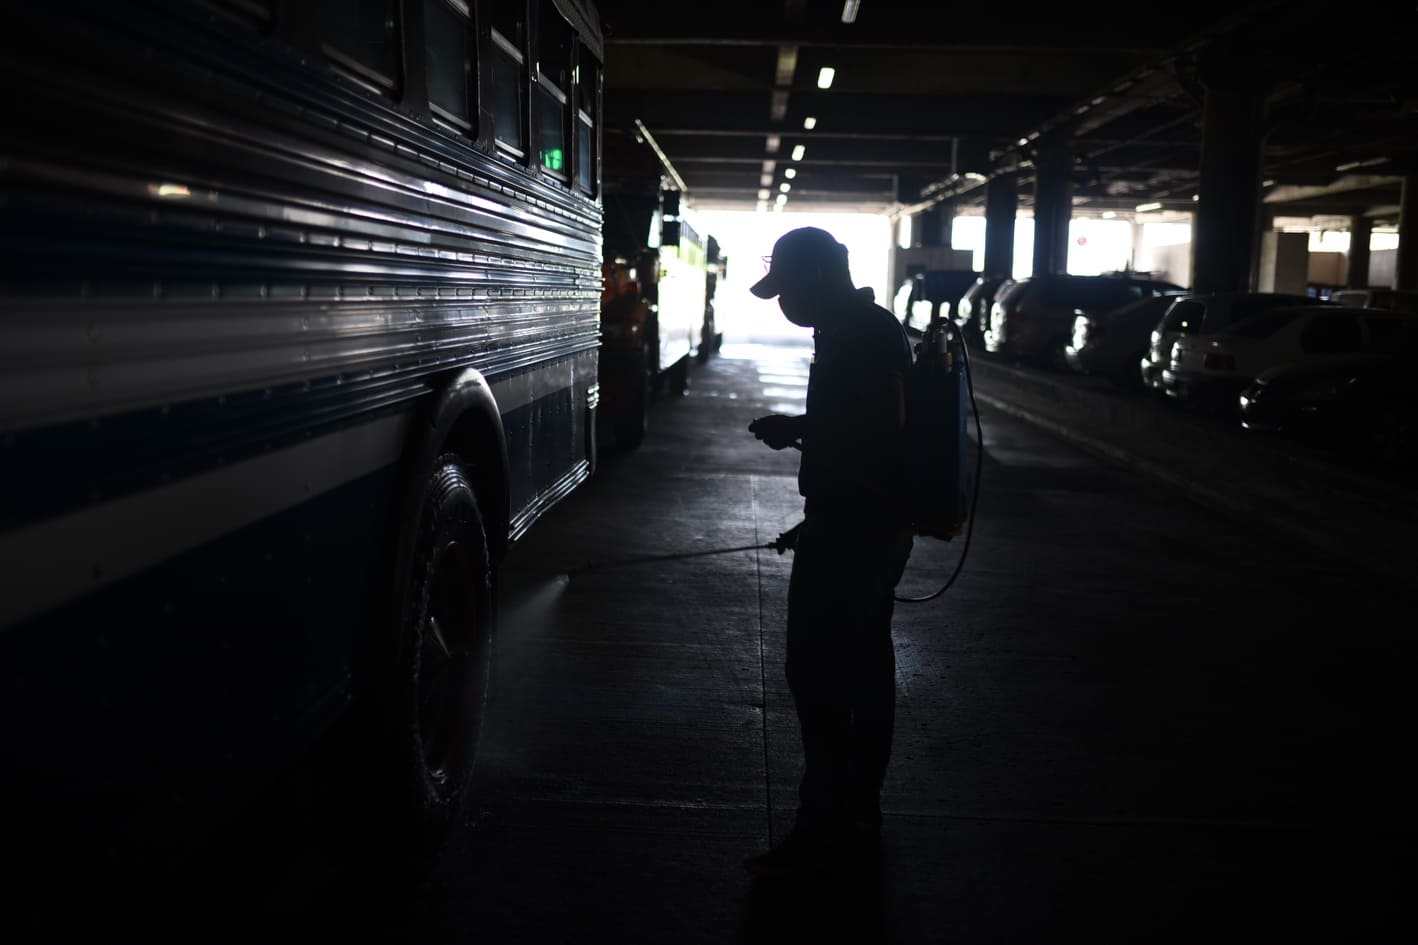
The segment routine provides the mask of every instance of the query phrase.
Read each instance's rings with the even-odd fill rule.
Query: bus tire
[[[619,408],[615,418],[615,444],[622,449],[632,449],[640,445],[648,429],[650,408],[653,397],[654,373],[651,351],[648,344],[642,346],[637,364],[637,383],[632,393],[630,402]]]
[[[690,359],[687,354],[677,362],[669,371],[667,381],[670,393],[676,397],[682,397],[687,395],[690,387],[689,369]]]
[[[409,526],[414,530],[400,546],[402,559],[396,579],[395,638],[393,668],[381,716],[387,764],[382,781],[389,818],[385,818],[387,849],[394,854],[392,864],[414,880],[429,868],[458,821],[469,787],[488,699],[495,613],[493,572],[484,520],[473,489],[457,454],[441,454],[421,484]]]

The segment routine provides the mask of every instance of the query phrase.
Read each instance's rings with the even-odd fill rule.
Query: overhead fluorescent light
[[[796,68],[798,53],[798,43],[785,43],[780,45],[778,54],[775,85],[779,87],[787,87],[791,85]]]
[[[791,153],[791,160],[795,161],[799,161],[803,160],[805,153],[805,145],[801,144],[797,144],[793,149]]]
[[[781,206],[787,202],[788,196],[784,193],[779,193],[775,199],[775,203]]]
[[[1194,202],[1198,202],[1199,200],[1199,194],[1193,194],[1190,199]]]
[[[1140,204],[1135,207],[1136,212],[1144,213],[1162,209],[1163,204],[1159,202],[1149,202]]]
[[[1112,219],[1116,217],[1116,212],[1111,210],[1105,210],[1099,215],[1103,219]]]
[[[781,146],[781,139],[779,135],[768,135],[766,139],[766,149],[768,153],[777,153]]]
[[[803,128],[806,130],[810,130],[814,129],[817,123],[817,119],[812,116],[804,117]]]
[[[791,190],[792,185],[788,182],[785,181],[779,185],[780,192],[785,194]]]
[[[770,187],[773,182],[773,175],[770,173],[765,173],[760,176],[760,187]]]
[[[770,190],[766,188],[757,190],[757,199],[763,201],[767,201],[772,195]]]
[[[795,178],[797,174],[796,168],[789,167],[785,170],[784,175],[786,178],[791,179]]]
[[[830,88],[835,77],[835,67],[825,66],[820,69],[817,81],[817,87],[824,90]]]
[[[841,22],[848,24],[854,23],[857,17],[860,0],[845,0],[841,15]]]

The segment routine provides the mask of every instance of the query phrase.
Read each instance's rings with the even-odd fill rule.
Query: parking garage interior
[[[782,885],[750,877],[742,863],[792,830],[802,753],[784,667],[791,557],[770,544],[803,517],[796,450],[768,451],[746,428],[756,417],[805,411],[814,337],[750,294],[776,238],[794,226],[821,225],[850,246],[853,277],[913,328],[954,315],[963,292],[914,308],[928,272],[951,271],[996,284],[1072,276],[1166,285],[1169,299],[1283,293],[1328,312],[1338,291],[1418,292],[1418,82],[1411,63],[1418,13],[1411,5],[1193,2],[1150,12],[1113,0],[1052,10],[878,0],[728,0],[708,6],[601,0],[601,125],[650,140],[682,202],[726,250],[713,301],[719,338],[646,404],[644,439],[631,448],[600,430],[592,472],[511,541],[498,571],[490,688],[466,805],[427,870],[395,880],[368,870],[369,812],[348,803],[343,762],[366,746],[355,723],[341,719],[269,781],[214,815],[194,852],[134,886],[82,843],[54,852],[12,941],[42,941],[69,928],[177,940],[256,942],[351,935],[385,942],[850,943],[1399,941],[1413,936],[1413,747],[1404,707],[1412,670],[1413,388],[1384,387],[1382,451],[1334,431],[1301,438],[1242,426],[1229,399],[1223,409],[1011,351],[966,332],[975,502],[964,534],[947,541],[918,535],[899,593],[929,594],[967,557],[944,597],[895,607],[897,727],[884,793],[881,860],[868,874]],[[73,719],[32,719],[59,739]],[[1416,381],[1408,347],[1398,377]]]

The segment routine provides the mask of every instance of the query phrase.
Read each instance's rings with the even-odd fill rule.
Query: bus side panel
[[[682,221],[680,243],[677,247],[662,247],[660,251],[659,314],[661,347],[660,368],[667,369],[683,358],[690,357],[697,350],[704,321],[707,280],[704,252],[692,230]]]
[[[494,380],[492,387],[502,412],[509,462],[513,538],[520,534],[543,511],[590,474],[587,453],[591,408],[590,399],[598,368],[596,352],[583,353],[513,377]]]
[[[21,795],[5,808],[44,833],[36,839],[42,848],[91,850],[94,838],[110,838],[112,848],[95,852],[125,863],[149,862],[184,844],[198,844],[214,810],[226,810],[295,757],[344,708],[360,644],[385,631],[389,618],[389,514],[397,484],[396,467],[389,466],[6,630],[0,641],[0,700],[7,788]],[[176,506],[170,515],[193,512]]]

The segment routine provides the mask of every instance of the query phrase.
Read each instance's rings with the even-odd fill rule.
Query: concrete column
[[[1033,275],[1066,272],[1068,248],[1068,236],[1072,207],[1072,152],[1060,142],[1042,147],[1037,156],[1034,219]]]
[[[1277,243],[1268,241],[1272,240],[1271,234],[1275,231],[1277,212],[1275,205],[1260,201],[1257,206],[1254,239],[1254,256],[1251,262],[1251,273],[1246,287],[1262,291],[1281,291],[1273,288],[1275,273],[1273,268],[1276,258],[1272,249]],[[1300,285],[1298,294],[1303,294],[1304,286]],[[1283,291],[1292,291],[1289,287]]]
[[[1018,201],[1018,187],[1016,178],[1008,173],[990,179],[987,184],[986,199],[986,224],[983,273],[986,277],[1009,277],[1013,270],[1015,229]]]
[[[1346,285],[1350,288],[1364,288],[1368,286],[1368,277],[1370,258],[1370,242],[1372,234],[1372,220],[1361,215],[1355,215],[1350,218],[1350,246],[1347,254]]]
[[[912,240],[914,246],[925,247],[951,247],[950,223],[954,212],[953,204],[947,201],[935,205],[917,214],[913,219]]]
[[[1396,256],[1394,288],[1400,290],[1418,290],[1418,174],[1410,172],[1404,180],[1400,202],[1399,229],[1399,243]]]
[[[1197,292],[1250,290],[1257,258],[1264,130],[1264,94],[1258,79],[1245,71],[1245,60],[1223,50],[1203,59],[1198,72],[1205,90],[1202,119],[1199,200],[1197,204],[1193,240],[1192,290]]]

